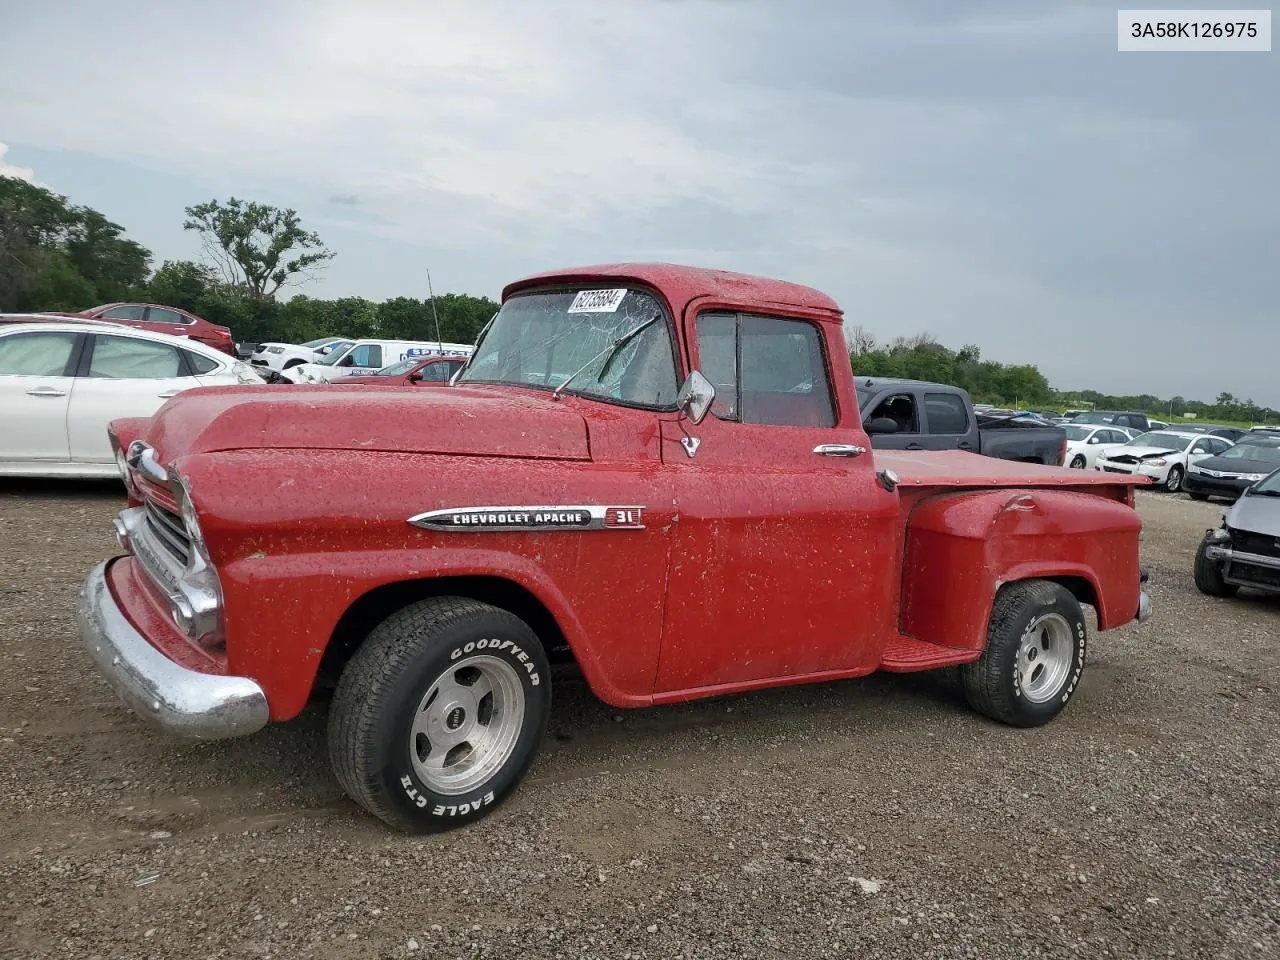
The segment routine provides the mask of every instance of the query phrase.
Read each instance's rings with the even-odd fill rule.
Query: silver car
[[[1208,531],[1197,552],[1194,567],[1194,579],[1200,591],[1211,596],[1230,597],[1242,586],[1280,594],[1280,469],[1277,469],[1245,490],[1225,516],[1221,527]]]

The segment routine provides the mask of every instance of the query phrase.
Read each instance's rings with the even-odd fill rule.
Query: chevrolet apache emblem
[[[627,530],[644,529],[644,506],[553,505],[549,506],[485,506],[442,509],[424,512],[409,518],[408,522],[425,529],[472,533],[489,532],[535,532],[558,531]]]

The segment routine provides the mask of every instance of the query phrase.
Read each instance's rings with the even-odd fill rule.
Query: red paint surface
[[[372,590],[396,583],[454,576],[491,577],[520,586],[547,608],[574,652],[593,691],[613,706],[638,706],[768,686],[861,675],[878,668],[909,670],[972,659],[983,646],[991,601],[1001,584],[1021,577],[1075,577],[1097,594],[1103,628],[1132,620],[1138,606],[1138,517],[1130,507],[1135,478],[1006,462],[964,453],[872,453],[859,417],[836,304],[816,290],[721,272],[648,264],[587,268],[518,281],[503,296],[539,285],[638,283],[654,289],[675,317],[683,371],[698,365],[693,325],[700,310],[740,310],[815,322],[831,364],[837,421],[834,427],[779,427],[707,419],[697,427],[676,417],[524,388],[480,385],[428,391],[290,387],[203,388],[184,392],[166,405],[145,430],[145,440],[188,478],[225,597],[226,670],[262,682],[277,721],[296,715],[308,699],[322,655],[345,611]],[[645,530],[612,532],[464,533],[422,530],[406,522],[415,513],[451,506],[638,504],[645,506]],[[116,591],[135,624],[156,630],[154,605],[141,590]],[[863,456],[831,459],[812,452],[820,442],[865,446]],[[886,491],[875,475],[888,467],[900,474],[901,486]],[[686,430],[702,442],[690,459],[679,441]],[[121,422],[119,438],[136,435],[137,423]]]
[[[84,317],[174,336],[187,337],[234,356],[236,351],[230,330],[226,327],[214,324],[188,311],[175,307],[156,304],[135,304],[139,306],[150,307],[154,306],[177,313],[187,318],[189,322],[181,325],[167,323],[102,317],[101,314],[113,308],[133,304],[112,303],[84,311],[69,313],[65,315]]]

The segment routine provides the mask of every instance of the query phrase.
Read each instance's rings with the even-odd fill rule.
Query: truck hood
[[[1227,525],[1232,528],[1280,538],[1280,498],[1271,496],[1246,494],[1238,499],[1225,516]]]
[[[314,449],[579,460],[590,460],[586,422],[566,404],[537,394],[469,388],[424,391],[407,388],[325,386],[216,387],[187,390],[170,400],[154,415],[145,437],[164,463],[186,454],[253,449]]]

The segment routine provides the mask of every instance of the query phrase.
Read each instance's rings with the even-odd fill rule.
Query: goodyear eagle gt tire
[[[986,648],[981,658],[961,667],[961,678],[967,700],[974,709],[994,719],[1018,727],[1039,726],[1054,718],[1064,707],[1077,688],[1084,666],[1088,633],[1082,608],[1074,596],[1060,584],[1043,580],[1028,580],[1005,585],[997,594],[992,611]]]
[[[396,828],[418,832],[444,830],[470,822],[494,810],[528,770],[544,734],[550,707],[548,660],[541,644],[529,626],[509,612],[468,598],[442,597],[421,601],[395,612],[372,631],[345,667],[335,692],[329,720],[329,749],[332,768],[344,791],[363,808]]]

